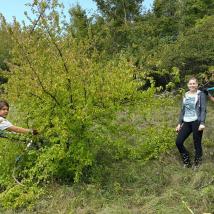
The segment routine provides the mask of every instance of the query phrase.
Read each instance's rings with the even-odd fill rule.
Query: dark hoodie
[[[198,90],[197,93],[198,96],[197,99],[195,106],[195,108],[197,116],[199,122],[204,125],[205,124],[206,114],[206,96],[203,91]],[[183,99],[181,111],[179,119],[179,124],[182,124],[184,121],[183,120],[185,112],[184,102],[186,98],[185,97],[184,95]]]

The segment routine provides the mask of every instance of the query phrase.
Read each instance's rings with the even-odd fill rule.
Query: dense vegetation
[[[100,200],[110,197],[124,196],[124,190],[128,195],[132,184],[139,188],[141,175],[145,180],[141,192],[136,192],[136,206],[149,201],[147,194],[155,200],[164,193],[154,194],[158,187],[163,187],[169,180],[165,177],[171,172],[162,173],[160,168],[155,169],[155,164],[162,164],[164,154],[173,154],[174,141],[175,137],[174,128],[178,110],[177,101],[187,78],[192,75],[196,75],[202,84],[207,84],[213,78],[214,68],[214,15],[214,4],[212,0],[155,0],[151,11],[142,11],[143,1],[95,0],[100,13],[90,16],[78,5],[69,10],[70,20],[64,18],[62,5],[55,0],[33,1],[30,5],[34,18],[26,14],[30,24],[14,22],[9,24],[1,16],[0,27],[0,55],[1,98],[6,98],[11,104],[11,118],[14,123],[24,126],[36,127],[41,134],[33,139],[37,147],[27,150],[20,139],[1,139],[0,148],[0,203],[3,208],[25,208],[32,209],[37,199],[44,197],[49,187],[61,185],[75,186],[84,183],[88,188],[95,187],[84,194],[99,194],[97,188],[104,191]],[[211,188],[200,192],[199,200],[205,199],[203,207],[194,206],[197,211],[213,210],[206,197],[214,192]],[[184,207],[178,208],[177,213],[188,208],[185,197],[183,201]],[[71,211],[68,206],[65,212],[78,212],[73,204]],[[210,147],[212,140],[208,134],[205,140]],[[154,178],[150,182],[147,173],[149,166],[153,169],[148,175]],[[125,208],[121,213],[136,212]],[[161,173],[156,181],[154,173]],[[86,210],[85,213],[92,213],[97,211]],[[171,167],[180,169],[178,164]],[[205,187],[209,186],[208,176]],[[153,158],[160,161],[150,162]],[[183,194],[180,188],[179,195]],[[190,175],[185,176],[190,180]],[[77,200],[83,200],[80,196]],[[154,210],[150,213],[158,213]],[[129,183],[126,187],[125,182]]]

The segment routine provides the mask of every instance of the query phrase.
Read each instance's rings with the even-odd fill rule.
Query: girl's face
[[[196,92],[198,89],[198,84],[196,80],[192,79],[190,80],[189,81],[187,85],[191,93],[192,92]]]
[[[6,106],[3,106],[0,110],[0,116],[5,118],[8,114],[9,110],[10,109]]]

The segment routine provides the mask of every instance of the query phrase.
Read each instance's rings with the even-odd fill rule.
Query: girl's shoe
[[[202,158],[201,157],[199,158],[195,158],[194,165],[194,169],[196,169],[200,167],[202,163]]]
[[[190,168],[192,166],[189,155],[187,154],[182,154],[183,163],[184,165],[183,164],[184,168]]]

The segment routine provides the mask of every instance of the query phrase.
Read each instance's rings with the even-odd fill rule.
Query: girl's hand
[[[30,129],[31,134],[33,135],[37,135],[38,133],[39,132],[35,129]]]
[[[181,128],[181,124],[178,124],[176,128],[176,132],[179,132]]]
[[[200,125],[198,129],[200,131],[204,130],[205,129],[205,125],[201,124]]]

